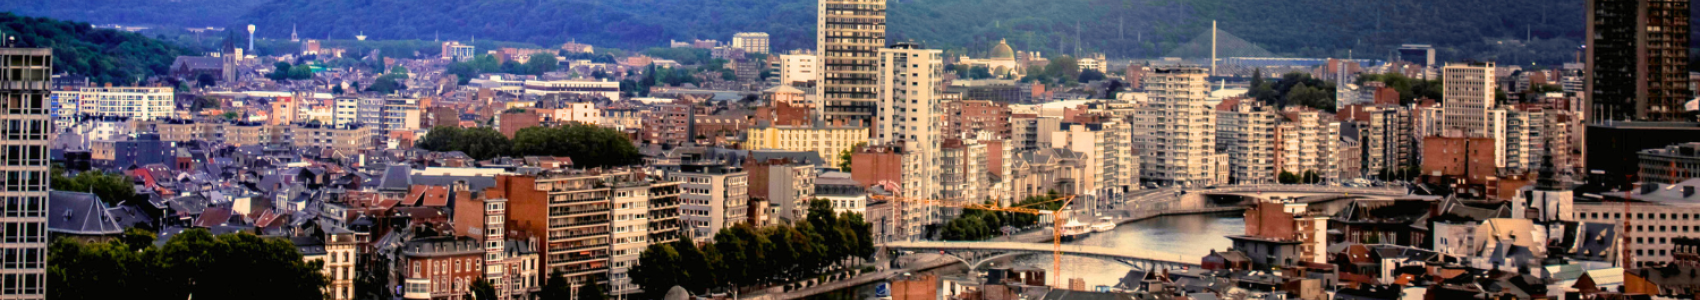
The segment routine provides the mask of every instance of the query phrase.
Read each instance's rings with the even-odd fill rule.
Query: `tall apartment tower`
[[[1444,87],[1442,108],[1444,116],[1442,132],[1456,130],[1466,137],[1488,137],[1492,135],[1489,111],[1495,107],[1495,89],[1497,89],[1494,75],[1495,63],[1448,64],[1444,66],[1442,78]]]
[[[0,287],[0,299],[46,299],[46,261],[48,196],[49,186],[47,147],[50,137],[48,131],[52,122],[48,100],[52,84],[50,77],[52,67],[51,48],[0,48],[0,98],[8,99],[0,116],[0,124],[13,124],[5,128],[6,137],[0,140],[0,145],[21,148],[22,157],[9,157],[0,167],[16,176],[23,176],[18,180],[9,180],[0,191],[10,209],[0,215],[0,221],[9,231],[0,242],[0,273]]]
[[[1683,103],[1693,98],[1693,92],[1689,88],[1686,67],[1689,61],[1691,0],[1589,0],[1585,3],[1587,16],[1586,67],[1584,86],[1590,104],[1586,121],[1622,120],[1671,121],[1683,119]]]
[[[817,115],[831,123],[857,126],[872,127],[878,101],[876,87],[879,69],[877,53],[885,46],[886,7],[885,0],[821,0],[818,7],[817,28],[817,52],[820,56],[820,69],[821,83],[817,91],[818,95]]]
[[[1135,112],[1134,141],[1140,153],[1141,180],[1167,185],[1204,186],[1215,180],[1212,158],[1215,153],[1215,116],[1213,108],[1207,101],[1209,89],[1205,69],[1198,67],[1177,67],[1173,68],[1158,68],[1146,77],[1145,86],[1150,93],[1149,102]]]
[[[879,50],[877,60],[877,113],[874,140],[880,144],[903,146],[901,185],[901,197],[935,199],[940,197],[941,168],[942,162],[940,157],[944,119],[943,94],[943,76],[944,68],[941,49],[925,49],[912,43],[901,43]],[[925,212],[930,218],[922,222],[938,222],[939,211]]]

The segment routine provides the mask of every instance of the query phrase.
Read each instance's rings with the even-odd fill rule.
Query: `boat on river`
[[[1095,233],[1100,233],[1107,232],[1111,231],[1115,229],[1117,225],[1113,218],[1109,217],[1101,217],[1089,227]]]
[[[1063,225],[1062,228],[1061,240],[1064,242],[1069,242],[1087,236],[1092,232],[1088,224],[1082,223],[1077,220],[1071,219]]]

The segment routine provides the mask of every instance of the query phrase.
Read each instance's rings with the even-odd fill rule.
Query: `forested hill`
[[[1352,55],[1356,57],[1382,58],[1401,43],[1423,43],[1437,46],[1441,60],[1492,60],[1504,63],[1560,63],[1573,60],[1573,51],[1582,44],[1584,25],[1583,0],[967,0],[889,0],[889,36],[893,41],[912,40],[958,53],[981,54],[999,39],[1007,39],[1016,50],[1039,50],[1048,55],[1103,51],[1112,57],[1157,57],[1205,33],[1214,19],[1221,28],[1277,55],[1315,57]],[[158,10],[98,14],[94,11],[40,9],[42,2],[110,2],[133,6],[143,3],[174,5],[212,0],[25,0],[21,3],[0,3],[0,8],[34,14],[66,15],[93,22],[122,22],[129,20],[217,21],[234,17],[233,27],[249,23],[258,24],[260,37],[286,38],[294,25],[303,37],[346,39],[360,32],[377,39],[485,39],[551,44],[574,40],[604,47],[631,49],[665,46],[667,40],[713,39],[725,41],[738,31],[770,32],[774,49],[814,48],[815,0],[623,0],[238,0],[169,17],[148,16]],[[223,11],[253,5],[238,17],[202,14],[208,10]],[[1700,33],[1693,40],[1700,46]]]
[[[134,33],[108,29],[94,29],[87,23],[69,22],[43,18],[23,17],[0,11],[0,30],[6,37],[17,37],[17,46],[53,48],[54,73],[67,73],[89,76],[91,81],[99,83],[130,83],[144,79],[148,76],[166,73],[177,55],[190,55],[194,52],[178,45],[163,42]]]

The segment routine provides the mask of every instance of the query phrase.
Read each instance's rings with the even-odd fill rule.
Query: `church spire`
[[[296,25],[292,23],[292,28],[290,40],[293,42],[299,42],[299,39],[297,34]]]

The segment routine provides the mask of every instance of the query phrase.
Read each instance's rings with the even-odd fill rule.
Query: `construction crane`
[[[1060,268],[1061,262],[1061,240],[1062,232],[1060,216],[1057,212],[1063,210],[1067,210],[1075,197],[1074,195],[1066,195],[1049,200],[1008,207],[1000,206],[994,203],[983,203],[948,201],[932,199],[919,199],[878,195],[873,195],[869,197],[876,200],[883,200],[946,207],[1027,214],[1034,215],[1053,215],[1053,278],[1055,284],[1062,284]],[[1063,202],[1058,211],[1030,208],[1032,206],[1059,201]]]

